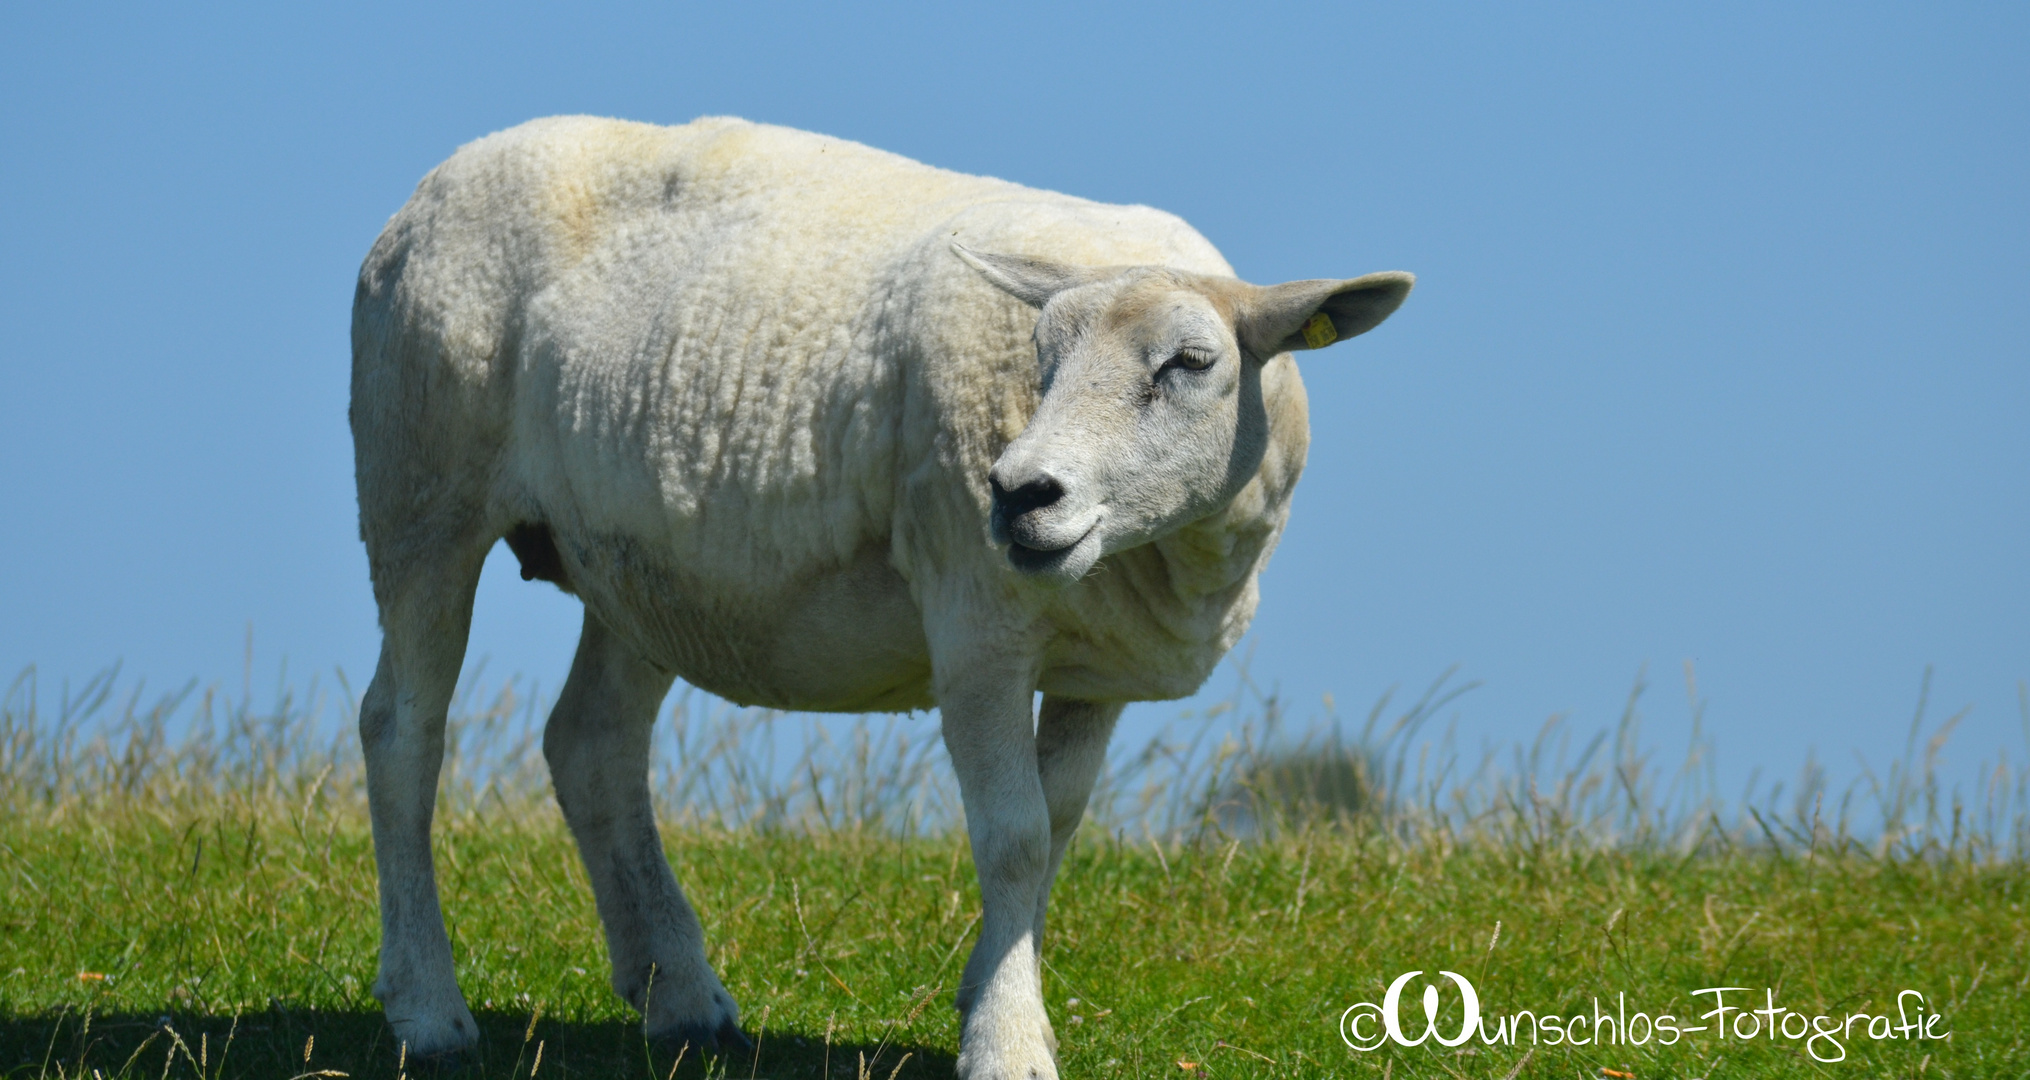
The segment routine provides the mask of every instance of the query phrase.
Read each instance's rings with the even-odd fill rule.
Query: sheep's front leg
[[[1048,862],[1034,912],[1031,941],[1038,957],[1040,979],[1041,951],[1051,890],[1068,846],[1082,820],[1104,758],[1113,728],[1124,707],[1120,704],[1093,703],[1046,695],[1037,722],[1036,746],[1039,774],[1049,816],[1051,838]],[[1042,1028],[1047,1045],[1055,1052],[1058,1042],[1046,1014]]]
[[[1051,820],[1039,772],[1030,703],[1034,677],[1028,664],[975,654],[938,664],[938,690],[943,736],[958,779],[982,895],[983,911],[979,938],[961,977],[957,1003],[965,1015],[957,1073],[964,1080],[1052,1080],[1057,1074],[1041,993],[1034,919],[1046,883],[1051,853]]]
[[[1124,706],[1118,703],[1095,703],[1045,695],[1039,717],[1035,742],[1039,773],[1050,820],[1051,842],[1049,860],[1033,921],[1033,939],[1039,950],[1043,938],[1050,892],[1068,845],[1081,823],[1113,731]]]

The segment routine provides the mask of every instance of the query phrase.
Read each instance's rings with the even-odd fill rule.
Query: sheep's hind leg
[[[408,1059],[439,1059],[460,1054],[477,1044],[478,1028],[457,986],[434,874],[430,835],[437,786],[444,753],[444,726],[466,645],[474,593],[485,549],[480,545],[404,573],[376,573],[384,639],[377,670],[361,704],[359,723],[379,884],[382,931],[378,973],[373,991]]]
[[[699,921],[683,894],[667,860],[653,815],[648,784],[651,727],[673,677],[641,660],[588,610],[572,670],[545,729],[544,748],[559,802],[580,849],[608,941],[614,990],[642,1013],[649,1038],[673,1045],[689,1044],[694,1051],[715,1047],[744,1048],[750,1044],[738,1028],[738,1009],[709,964]]]

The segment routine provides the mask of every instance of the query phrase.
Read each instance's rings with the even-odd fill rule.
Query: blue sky
[[[378,640],[355,523],[345,413],[351,280],[372,238],[424,172],[465,141],[535,116],[579,111],[667,123],[723,112],[844,136],[951,168],[1182,214],[1256,282],[1408,268],[1421,282],[1406,308],[1373,336],[1303,359],[1316,437],[1292,523],[1265,581],[1251,669],[1307,716],[1328,692],[1354,713],[1390,686],[1420,687],[1449,666],[1484,684],[1455,707],[1469,741],[1526,739],[1554,712],[1585,728],[1611,722],[1646,664],[1650,738],[1674,747],[1687,724],[1681,667],[1695,661],[1725,776],[1793,772],[1811,749],[1840,768],[1900,751],[1925,666],[1936,666],[1935,708],[1973,707],[1952,746],[1956,772],[1997,749],[2026,750],[2017,690],[2030,671],[2030,40],[2022,6],[1798,5],[1359,5],[522,7],[346,4],[206,10],[12,4],[0,28],[0,671],[37,663],[46,686],[119,660],[153,685],[240,678],[246,626],[254,626],[257,670],[370,672]],[[576,637],[575,602],[520,580],[497,558],[482,588],[471,658],[557,686]],[[1130,713],[1145,728],[1180,708],[1155,704]]]

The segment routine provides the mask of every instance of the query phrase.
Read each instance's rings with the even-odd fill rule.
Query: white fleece
[[[812,710],[937,708],[965,805],[984,900],[980,936],[959,983],[964,1078],[1054,1078],[1056,1045],[1040,996],[1039,952],[1051,882],[1084,809],[1121,703],[1189,695],[1246,629],[1309,442],[1304,391],[1289,352],[1364,332],[1402,302],[1407,274],[1257,287],[1238,282],[1212,245],[1176,217],[936,169],[843,140],[719,117],[671,128],[573,116],[536,121],[471,143],[431,173],[388,225],[361,268],[354,311],[353,423],[361,520],[385,637],[381,662],[360,710],[384,922],[377,996],[412,1055],[449,1055],[473,1046],[477,1032],[454,979],[428,841],[447,705],[460,668],[479,569],[494,542],[520,537],[586,605],[580,648],[543,746],[600,906],[617,992],[642,1010],[650,1036],[697,1045],[739,1042],[738,1009],[707,962],[701,929],[664,857],[645,783],[649,724],[676,676],[739,702]]]

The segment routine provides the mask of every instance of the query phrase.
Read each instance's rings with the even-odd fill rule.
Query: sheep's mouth
[[[1031,574],[1046,572],[1056,564],[1063,562],[1070,552],[1070,547],[1047,551],[1029,547],[1018,542],[1010,541],[1007,550],[1007,556],[1011,564],[1020,571]]]
[[[1026,575],[1064,575],[1070,563],[1078,560],[1079,555],[1093,537],[1099,525],[1096,521],[1084,534],[1060,546],[1049,548],[1036,547],[1011,538],[1007,544],[1007,558],[1013,567]]]

